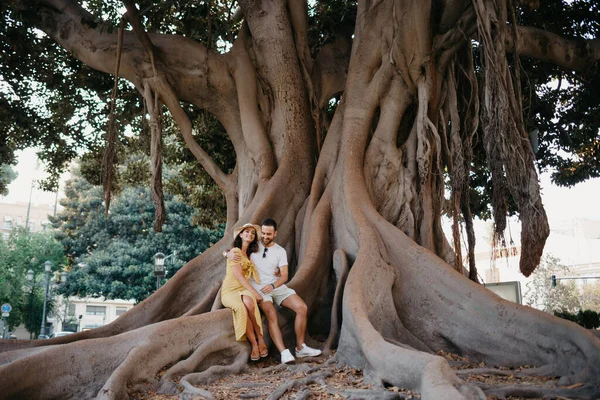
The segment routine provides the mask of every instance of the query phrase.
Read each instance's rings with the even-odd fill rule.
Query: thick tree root
[[[534,398],[557,398],[591,400],[600,398],[600,389],[596,385],[588,384],[572,389],[559,387],[555,388],[534,386],[525,386],[509,385],[500,387],[481,384],[478,386],[487,394],[502,399],[509,397]]]
[[[148,383],[154,385],[159,382],[153,379],[164,367],[175,363],[177,373],[190,373],[205,360],[207,364],[215,363],[216,355],[209,350],[202,352],[194,352],[199,348],[221,348],[226,360],[234,359],[234,370],[241,364],[240,357],[247,357],[248,347],[234,340],[231,315],[229,309],[216,312],[166,321],[108,338],[80,341],[61,346],[50,346],[39,349],[20,350],[3,354],[5,363],[0,368],[0,385],[3,389],[1,397],[11,399],[41,399],[54,398],[69,399],[94,398],[106,400],[127,398],[130,392]],[[193,361],[186,365],[191,369],[186,371],[177,361],[193,355]],[[41,369],[45,374],[38,374]]]
[[[365,369],[365,375],[375,384],[382,385],[387,384],[421,392],[422,399],[485,399],[484,395],[477,387],[466,384],[457,377],[443,358],[410,348],[422,345],[411,337],[396,316],[398,314],[390,295],[395,280],[393,270],[386,265],[372,265],[373,260],[379,258],[380,254],[369,254],[368,269],[365,255],[359,256],[349,275],[344,298],[344,326],[337,355],[340,361],[352,366]],[[395,345],[385,340],[379,330],[396,341],[408,343],[408,348]]]
[[[206,312],[213,311],[213,306],[216,301],[218,295],[220,300],[220,292],[222,281],[218,280],[220,281],[216,282],[200,303],[192,308],[181,316],[187,316],[198,315]]]

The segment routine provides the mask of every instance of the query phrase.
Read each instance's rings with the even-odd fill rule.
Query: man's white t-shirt
[[[287,258],[287,254],[285,249],[276,243],[272,246],[267,248],[267,252],[265,253],[265,246],[259,241],[259,251],[251,254],[250,259],[255,264],[258,274],[260,280],[260,284],[257,284],[254,279],[250,279],[250,283],[258,290],[265,286],[277,281],[278,277],[274,275],[276,268],[288,265]]]

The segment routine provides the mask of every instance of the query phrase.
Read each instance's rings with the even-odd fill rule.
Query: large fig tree
[[[490,365],[536,365],[535,373],[560,376],[560,385],[580,384],[569,393],[584,398],[600,397],[600,341],[585,329],[547,314],[499,299],[477,283],[472,219],[479,197],[490,199],[497,237],[501,242],[507,214],[516,210],[522,223],[521,271],[527,276],[537,267],[550,229],[541,200],[534,150],[552,159],[552,147],[574,131],[582,137],[581,154],[563,162],[564,170],[588,176],[597,175],[598,112],[586,97],[563,113],[538,150],[532,121],[548,111],[539,100],[547,96],[564,105],[559,91],[536,89],[534,81],[549,62],[553,73],[580,90],[587,79],[595,85],[600,49],[597,38],[598,11],[592,3],[518,2],[503,0],[366,0],[357,2],[306,2],[298,0],[240,0],[225,7],[230,13],[212,11],[223,2],[204,2],[182,11],[178,1],[155,5],[124,0],[122,24],[109,24],[110,12],[90,13],[84,6],[101,8],[102,1],[34,0],[12,3],[14,19],[36,27],[87,66],[130,82],[143,97],[151,134],[152,190],[156,211],[155,230],[160,230],[165,218],[161,176],[164,127],[173,120],[189,150],[222,191],[227,205],[227,228],[273,216],[280,224],[278,240],[287,249],[294,274],[290,284],[302,296],[314,316],[331,303],[329,337],[324,350],[337,348],[336,359],[364,371],[371,382],[414,389],[427,399],[484,398],[481,390],[460,380],[436,351],[450,351]],[[230,311],[219,310],[218,291],[225,271],[221,252],[230,245],[230,233],[216,245],[186,265],[158,291],[109,326],[51,340],[1,342],[0,396],[8,398],[125,398],[141,384],[156,383],[163,391],[175,391],[176,385],[197,384],[244,368],[250,350],[233,339]],[[189,106],[213,114],[225,130],[235,152],[236,166],[232,171],[223,170],[196,139]],[[119,97],[116,92],[108,124],[104,180],[109,204],[117,131]],[[207,46],[184,32],[217,29],[217,19],[227,18],[235,28]],[[182,22],[160,30],[151,16],[153,7]],[[440,222],[444,212],[453,217],[453,247],[445,237]],[[551,21],[565,15],[581,20],[570,32]],[[466,230],[468,254],[460,252],[460,223]],[[578,111],[589,119],[578,121],[571,117]],[[41,40],[39,30],[30,39]]]

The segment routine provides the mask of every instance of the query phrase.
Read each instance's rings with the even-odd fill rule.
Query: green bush
[[[559,317],[576,323],[588,329],[594,329],[600,327],[600,314],[594,311],[590,310],[579,310],[577,314],[572,313],[565,311],[554,311],[554,315]]]

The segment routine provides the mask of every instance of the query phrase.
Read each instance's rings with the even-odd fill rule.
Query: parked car
[[[51,334],[50,334],[49,338],[60,337],[60,336],[64,336],[75,333],[76,332],[66,331],[58,331],[60,332],[55,332]]]

